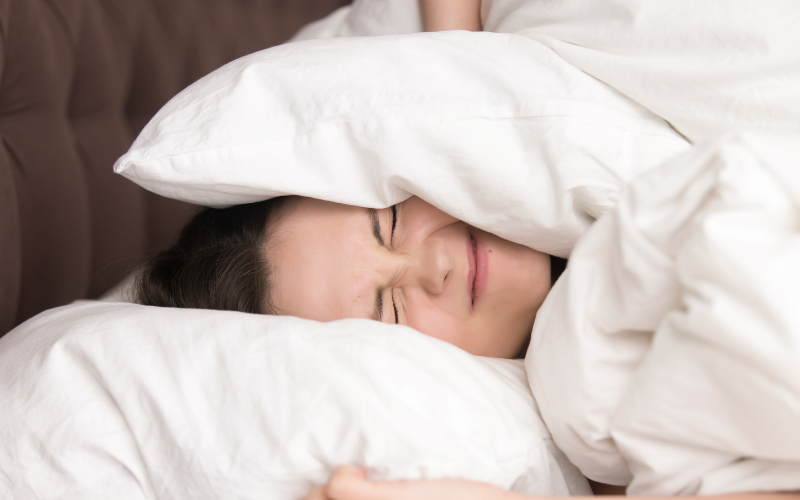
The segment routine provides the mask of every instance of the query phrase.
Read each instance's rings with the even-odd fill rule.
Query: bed
[[[480,359],[407,329],[354,320],[323,324],[294,319],[214,312],[161,310],[119,302],[86,302],[48,311],[14,330],[1,342],[5,428],[16,430],[1,462],[26,454],[40,469],[19,466],[7,487],[20,495],[56,496],[101,491],[137,498],[219,494],[233,490],[244,497],[298,498],[337,465],[354,463],[369,468],[374,479],[465,477],[536,495],[587,494],[585,476],[644,496],[797,489],[800,437],[792,423],[800,415],[795,314],[796,276],[797,160],[800,73],[793,28],[800,12],[792,2],[768,1],[756,13],[748,2],[731,2],[722,14],[716,6],[686,2],[534,2],[495,0],[483,3],[484,33],[416,33],[413,14],[400,26],[378,22],[406,2],[354,3],[305,28],[288,44],[238,59],[192,85],[160,110],[115,165],[116,172],[155,193],[196,204],[223,206],[292,193],[366,207],[387,207],[414,194],[468,223],[572,262],[540,310],[525,362]],[[318,401],[327,418],[302,419]],[[320,345],[341,358],[335,364],[314,350]],[[74,386],[78,398],[54,398]],[[77,423],[61,427],[64,414]],[[73,453],[88,458],[66,462]]]

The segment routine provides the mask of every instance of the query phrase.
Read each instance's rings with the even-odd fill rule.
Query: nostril
[[[444,278],[444,279],[445,284],[449,276],[450,272],[447,272]]]

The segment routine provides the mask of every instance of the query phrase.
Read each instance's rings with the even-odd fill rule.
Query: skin
[[[435,31],[458,30],[477,31],[481,30],[480,10],[481,4],[480,0],[422,0],[420,4],[423,21],[423,31]]]
[[[528,341],[534,318],[550,288],[550,256],[482,231],[448,215],[417,197],[412,197],[395,207],[372,211],[366,209],[307,198],[295,198],[273,233],[266,251],[273,268],[272,303],[281,313],[319,321],[331,321],[347,318],[377,319],[390,324],[399,323],[457,346],[475,355],[508,358],[520,356]],[[383,305],[376,311],[378,294]],[[479,291],[473,301],[473,290]]]

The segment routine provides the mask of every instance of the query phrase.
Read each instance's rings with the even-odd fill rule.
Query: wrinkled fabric
[[[543,44],[519,35],[452,31],[403,35],[309,40],[271,48],[235,61],[196,82],[163,107],[114,167],[119,174],[158,194],[211,207],[247,203],[282,195],[298,195],[356,206],[385,208],[415,195],[471,225],[547,253],[564,257],[591,223],[615,204],[620,188],[638,174],[689,148],[688,142],[659,117],[564,60]]]
[[[307,495],[312,485],[324,483],[336,465],[367,466],[373,479],[468,478],[535,495],[589,494],[587,481],[553,444],[528,388],[522,361],[483,359],[410,329],[361,319],[322,323],[293,318],[220,311],[159,308],[112,302],[77,303],[43,313],[0,338],[0,498],[35,499],[214,499],[223,498],[296,500]]]
[[[518,34],[548,46],[561,58],[610,86],[666,120],[693,143],[712,140],[723,133],[743,129],[793,133],[800,132],[800,72],[800,3],[793,0],[727,0],[723,2],[684,0],[566,0],[548,1],[526,0],[482,0],[484,28],[490,31]]]
[[[544,419],[558,446],[591,479],[614,484],[628,484],[631,495],[676,495],[800,489],[800,316],[796,305],[800,302],[800,136],[736,133],[693,150],[638,178],[626,189],[616,209],[599,220],[575,246],[567,268],[538,313],[526,362],[529,380]]]

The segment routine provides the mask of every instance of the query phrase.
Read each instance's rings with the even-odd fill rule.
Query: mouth
[[[484,245],[480,238],[476,238],[471,232],[467,251],[468,255],[469,271],[467,282],[467,286],[473,309],[475,304],[479,300],[485,287],[486,283],[488,267],[488,256]]]

